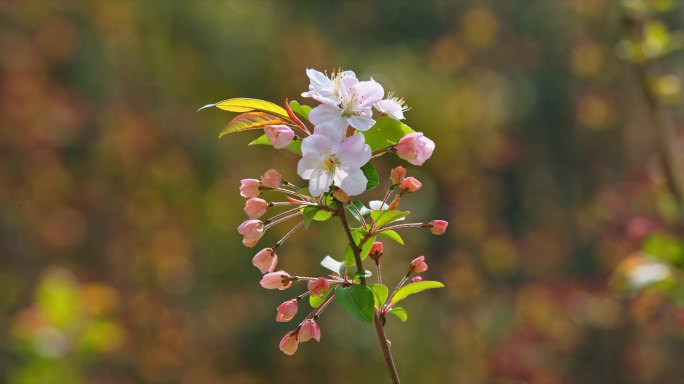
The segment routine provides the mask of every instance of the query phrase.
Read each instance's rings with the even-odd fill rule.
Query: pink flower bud
[[[410,271],[412,272],[419,273],[426,271],[428,269],[428,265],[425,262],[425,258],[424,256],[420,256],[411,261]]]
[[[426,160],[430,158],[435,148],[435,143],[430,139],[426,137],[420,132],[412,133],[405,136],[396,144],[395,148],[398,156],[412,164],[421,166]]]
[[[418,276],[414,277],[409,281],[414,282],[419,282],[423,280],[422,277]]]
[[[295,136],[294,130],[285,125],[268,125],[264,127],[267,138],[274,148],[279,149],[286,147],[291,143]]]
[[[278,261],[278,257],[272,248],[264,248],[257,253],[252,260],[253,265],[259,269],[262,274],[273,271]]]
[[[268,202],[262,199],[258,198],[251,198],[246,201],[244,209],[245,213],[249,216],[250,219],[256,219],[262,216],[266,211],[268,207]]]
[[[332,193],[333,197],[339,201],[343,203],[346,203],[350,201],[350,198],[348,194],[343,190],[339,188],[335,187]]]
[[[259,180],[253,179],[241,179],[240,194],[244,198],[248,198],[260,196],[261,192],[259,188],[261,184]]]
[[[243,235],[243,239],[242,244],[250,248],[255,246],[263,235],[264,233],[264,224],[259,220],[253,220],[249,219],[242,223],[238,228],[238,233]]]
[[[280,188],[283,182],[282,177],[277,171],[273,169],[268,169],[270,170],[266,171],[262,177],[262,184],[270,188]]]
[[[320,329],[316,322],[312,319],[307,319],[309,320],[304,321],[299,331],[299,338],[301,342],[305,342],[313,338],[318,342],[320,342],[320,335],[321,337]]]
[[[428,224],[431,232],[436,235],[440,235],[444,234],[448,225],[448,222],[443,220],[433,220],[429,223]]]
[[[407,172],[405,168],[401,166],[397,166],[391,170],[391,174],[390,177],[391,183],[393,186],[398,185],[405,179],[406,175]]]
[[[422,187],[422,183],[413,177],[407,177],[402,181],[400,185],[400,189],[402,190],[402,193],[411,193],[415,192],[421,188]]]
[[[284,290],[288,288],[292,285],[291,276],[286,272],[282,270],[265,274],[259,284],[264,288],[269,289],[275,289]]]
[[[279,344],[279,349],[284,353],[288,355],[292,355],[296,352],[299,343],[297,333],[296,331],[291,331],[286,334],[281,340]]]
[[[292,299],[284,302],[277,307],[277,311],[276,320],[278,322],[287,322],[291,320],[296,314],[298,310],[298,304],[296,299]]]
[[[320,277],[313,280],[308,280],[307,285],[308,289],[311,296],[321,296],[324,290],[326,290],[329,288],[329,284],[326,278]]]
[[[377,263],[380,258],[382,257],[383,253],[383,243],[378,241],[374,242],[369,252],[369,256]]]

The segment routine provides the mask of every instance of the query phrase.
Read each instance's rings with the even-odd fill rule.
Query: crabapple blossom
[[[288,288],[292,285],[292,279],[290,275],[286,272],[282,270],[277,271],[268,273],[263,276],[260,284],[263,288],[270,289],[275,289],[284,290]]]
[[[294,140],[295,134],[293,130],[289,127],[285,125],[268,125],[264,127],[264,131],[269,141],[275,149],[281,149],[286,147]]]
[[[250,219],[243,222],[238,228],[238,233],[243,235],[243,244],[248,247],[254,247],[262,237],[265,231],[263,222],[259,220],[254,220]]]
[[[329,284],[326,278],[320,277],[315,279],[307,281],[307,286],[310,296],[321,296],[324,290],[326,290],[329,288]]]
[[[376,102],[373,106],[377,111],[388,116],[393,119],[398,120],[403,120],[404,116],[403,112],[407,111],[409,108],[405,106],[404,100],[400,98],[393,97],[391,92],[386,99]]]
[[[253,179],[241,179],[240,194],[243,198],[250,198],[259,196],[262,192],[260,189],[261,184],[259,180]]]
[[[312,69],[307,69],[306,73],[310,80],[309,91],[301,94],[304,97],[310,97],[320,102],[334,106],[339,105],[339,91],[340,83],[343,78],[349,78],[357,81],[354,71],[340,71],[334,72],[330,78],[323,73]]]
[[[280,188],[283,183],[282,176],[274,169],[268,169],[261,178],[263,185],[267,187],[275,189]]]
[[[365,131],[371,128],[375,123],[372,117],[372,108],[373,104],[381,100],[384,93],[383,87],[378,83],[373,80],[359,82],[355,77],[345,76],[339,80],[338,98],[336,104],[328,103],[323,103],[312,109],[309,114],[309,120],[314,126],[325,125],[329,125],[339,132],[343,133],[348,125],[360,131]]]
[[[262,216],[267,211],[268,207],[268,202],[262,199],[254,197],[247,200],[245,204],[244,211],[250,219],[256,219]]]
[[[288,355],[293,355],[297,350],[299,342],[298,339],[297,331],[291,331],[286,334],[281,340],[279,344],[279,349],[284,353]]]
[[[309,191],[314,196],[319,196],[328,190],[331,185],[336,185],[349,195],[358,195],[365,191],[367,179],[360,167],[371,159],[371,149],[365,142],[364,136],[360,133],[341,140],[338,135],[331,127],[325,126],[315,127],[314,134],[304,139],[301,147],[303,156],[298,165],[298,174],[303,178],[309,180]]]
[[[407,177],[402,181],[400,185],[400,189],[402,190],[402,193],[411,193],[415,192],[421,188],[422,187],[422,183],[418,180],[413,177]]]
[[[278,257],[275,252],[272,248],[264,248],[257,253],[252,260],[252,264],[259,269],[262,274],[273,271],[278,261]]]
[[[426,137],[420,132],[416,132],[403,136],[395,146],[395,149],[398,156],[403,159],[414,165],[422,165],[426,160],[430,158],[435,148],[435,142]]]
[[[444,234],[448,225],[448,222],[444,220],[433,220],[428,223],[431,234],[432,233],[436,235],[440,235]]]
[[[291,320],[296,314],[298,310],[298,303],[296,299],[291,299],[280,304],[277,308],[276,322],[287,322]]]
[[[317,322],[327,308],[336,302],[356,318],[373,321],[393,383],[400,383],[384,329],[386,316],[399,297],[417,290],[415,286],[403,291],[408,281],[415,283],[423,280],[418,274],[428,270],[424,255],[413,259],[406,274],[392,287],[384,281],[380,262],[384,249],[383,242],[375,241],[381,234],[403,246],[404,239],[398,230],[422,227],[437,235],[445,234],[448,221],[434,220],[427,222],[399,222],[410,213],[399,209],[402,197],[420,190],[423,185],[415,177],[407,177],[407,170],[401,166],[393,167],[382,200],[359,199],[355,197],[380,184],[380,179],[371,159],[392,152],[413,165],[421,165],[430,158],[435,148],[435,143],[421,133],[389,119],[403,120],[408,109],[402,99],[384,94],[384,88],[371,78],[361,82],[352,71],[335,71],[329,75],[308,68],[309,89],[301,94],[318,102],[309,112],[295,100],[285,99],[284,109],[264,100],[240,98],[223,100],[226,111],[247,111],[241,116],[230,121],[224,132],[238,132],[245,129],[236,123],[248,118],[255,122],[249,128],[262,128],[273,149],[287,148],[302,155],[297,164],[297,174],[308,181],[308,188],[300,188],[284,180],[278,171],[269,168],[259,179],[242,179],[240,185],[240,195],[246,199],[244,210],[248,217],[237,229],[245,246],[254,248],[270,227],[293,224],[277,232],[283,235],[272,247],[262,248],[252,257],[252,263],[262,274],[259,284],[262,288],[284,290],[306,280],[306,290],[277,306],[275,322],[289,322],[297,315],[300,301],[307,296],[311,309],[296,329],[286,333],[279,342],[279,350],[290,356],[297,351],[299,343],[313,339],[320,341],[321,331]],[[317,222],[338,218],[347,239],[343,262],[326,255],[319,265],[333,272],[306,277],[276,269],[279,260],[276,250],[280,250],[287,239]],[[253,119],[255,113],[272,115],[283,123],[276,125],[262,125],[265,119]],[[264,191],[282,196],[279,200],[268,201],[259,197]],[[363,266],[366,256],[374,261],[376,270],[373,274]],[[401,129],[385,129],[388,121]],[[431,288],[443,286],[440,282],[428,282]],[[301,140],[301,147],[292,145],[294,140]],[[381,115],[379,124],[372,118]],[[398,254],[389,260],[402,257]],[[337,242],[330,239],[331,246]]]
[[[420,273],[425,271],[428,270],[428,266],[425,262],[425,258],[424,256],[420,256],[411,261],[410,265],[410,270],[411,272]]]
[[[316,322],[312,319],[308,319],[303,322],[299,331],[299,339],[301,342],[305,342],[311,339],[315,339],[319,343],[321,334],[320,329]]]

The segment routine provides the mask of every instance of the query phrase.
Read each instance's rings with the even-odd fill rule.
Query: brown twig
[[[373,320],[375,328],[390,375],[391,379],[394,384],[399,384],[400,382],[394,361],[390,350],[389,343],[385,335],[384,330],[379,318],[378,314],[374,309],[374,315]],[[356,244],[350,231],[343,203],[339,202],[338,209],[338,213],[353,252],[357,269],[359,272],[364,271],[363,264],[361,257],[361,246]],[[367,286],[366,278],[362,275],[359,275],[361,284]]]

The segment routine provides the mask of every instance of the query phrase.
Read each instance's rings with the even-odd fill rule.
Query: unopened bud
[[[418,273],[424,272],[424,271],[428,270],[428,266],[425,262],[425,258],[424,256],[420,256],[412,260],[410,264],[409,273],[413,272]]]
[[[298,310],[298,304],[296,299],[293,299],[286,301],[277,307],[277,311],[276,322],[287,322],[293,319],[296,314]]]
[[[281,340],[279,344],[279,349],[284,353],[288,355],[292,355],[296,352],[299,343],[298,339],[298,335],[297,331],[291,331],[286,334]]]
[[[307,287],[311,296],[321,296],[324,290],[327,290],[329,287],[329,283],[325,277],[320,277],[315,279],[307,281]]]
[[[250,198],[259,196],[261,193],[260,187],[261,185],[260,181],[255,179],[242,179],[241,182],[240,191],[240,195],[244,198]]]
[[[436,235],[440,235],[444,234],[448,225],[448,222],[444,220],[433,220],[424,226],[427,228],[434,234]]]
[[[391,170],[391,173],[390,178],[392,186],[396,186],[402,183],[402,182],[405,178],[407,172],[405,168],[401,166],[397,166]]]
[[[369,257],[374,260],[377,265],[379,263],[379,259],[382,257],[383,253],[383,244],[384,243],[377,241],[373,243],[369,253]]]
[[[301,342],[305,342],[311,339],[313,339],[320,343],[321,332],[319,327],[316,322],[312,319],[307,319],[309,320],[304,321],[299,331],[299,339]]]
[[[263,184],[267,187],[277,189],[275,188],[280,188],[283,182],[282,177],[277,171],[273,169],[269,169],[269,170],[265,172],[261,179]]]
[[[294,130],[285,125],[268,125],[264,127],[264,131],[269,141],[273,146],[274,148],[279,149],[287,147],[291,143],[295,136]]]
[[[407,177],[400,183],[400,187],[402,191],[402,194],[411,193],[415,192],[421,188],[422,187],[422,183],[413,177]]]
[[[332,194],[334,198],[343,203],[346,203],[350,201],[350,197],[349,196],[345,191],[341,189],[336,187],[333,191]]]

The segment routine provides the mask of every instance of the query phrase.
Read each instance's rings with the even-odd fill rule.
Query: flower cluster
[[[301,105],[295,101],[285,104],[284,108],[262,100],[246,99],[231,99],[212,105],[228,111],[245,112],[232,120],[221,134],[263,128],[263,135],[253,142],[291,151],[298,155],[297,174],[309,184],[304,189],[284,179],[278,171],[270,169],[259,178],[241,180],[240,195],[246,199],[244,211],[249,218],[237,227],[246,247],[256,247],[270,227],[289,222],[294,223],[284,236],[255,254],[251,262],[262,275],[260,284],[263,288],[285,290],[300,282],[306,282],[306,290],[276,307],[275,322],[289,322],[296,317],[303,299],[308,299],[311,310],[295,328],[284,335],[278,347],[287,355],[294,354],[300,343],[313,339],[320,342],[321,331],[317,322],[327,306],[335,301],[357,319],[375,324],[382,341],[386,338],[382,329],[389,313],[405,322],[407,314],[397,303],[410,295],[424,290],[444,286],[436,281],[425,281],[417,275],[429,270],[424,256],[419,256],[408,263],[407,271],[392,291],[382,282],[381,260],[385,251],[379,236],[403,244],[404,240],[397,231],[410,228],[423,228],[436,235],[444,234],[449,224],[443,220],[408,223],[404,221],[409,212],[399,210],[400,200],[421,190],[422,183],[414,177],[408,176],[405,168],[399,165],[390,171],[388,188],[383,199],[365,204],[353,198],[380,184],[380,179],[370,160],[391,152],[412,165],[421,165],[430,158],[435,148],[434,142],[401,122],[407,109],[403,100],[385,93],[383,87],[372,79],[360,81],[352,71],[335,71],[330,76],[308,68],[309,90],[301,95],[319,102],[313,108]],[[349,242],[341,262],[327,255],[320,264],[331,271],[327,275],[313,277],[293,275],[278,267],[279,259],[277,253],[288,238],[301,228],[307,228],[312,222],[338,218]],[[362,266],[365,258],[370,258],[375,265],[377,284],[369,285],[367,281],[374,274]]]

